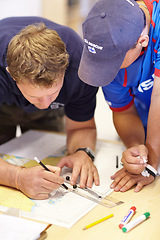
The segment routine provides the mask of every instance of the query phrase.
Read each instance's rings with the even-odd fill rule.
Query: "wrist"
[[[154,167],[149,164],[147,164],[144,171],[141,173],[144,177],[149,177],[151,175],[155,178],[157,175],[157,171]]]
[[[15,178],[15,188],[19,190],[19,183],[18,185],[19,181],[19,177],[21,172],[24,167],[19,167],[17,170]]]
[[[95,158],[95,154],[93,150],[92,149],[88,147],[83,147],[85,148],[79,148],[74,152],[83,151],[84,152],[91,158],[92,162],[93,162]]]

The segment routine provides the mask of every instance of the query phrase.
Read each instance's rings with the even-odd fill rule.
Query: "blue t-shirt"
[[[64,106],[65,114],[71,119],[77,121],[86,121],[90,119],[94,116],[94,112],[96,104],[96,95],[98,88],[90,86],[81,81],[78,76],[78,69],[82,51],[83,47],[83,42],[79,35],[71,29],[65,26],[60,25],[52,22],[46,19],[38,17],[13,17],[0,20],[0,106],[4,103],[8,105],[15,104],[27,112],[31,112],[39,110],[25,98],[20,91],[17,86],[15,82],[10,75],[6,70],[7,65],[6,58],[7,48],[10,41],[21,29],[30,24],[42,22],[48,27],[46,28],[54,29],[59,35],[65,44],[70,57],[69,58],[69,65],[66,71],[64,79],[64,83],[60,92],[56,100],[50,104],[49,109],[55,109]]]
[[[141,54],[137,60],[128,67],[124,69],[120,69],[116,77],[113,82],[106,86],[102,88],[106,100],[112,110],[118,112],[122,111],[127,109],[134,103],[141,119],[145,128],[147,127],[148,114],[150,105],[151,96],[153,85],[154,79],[154,75],[159,76],[160,78],[160,47],[159,49],[160,41],[160,2],[149,0],[144,0],[149,11],[152,19],[151,20],[149,36],[149,43],[147,48]]]

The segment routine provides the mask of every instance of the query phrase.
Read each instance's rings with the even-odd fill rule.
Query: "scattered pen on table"
[[[116,157],[116,168],[119,168],[119,159],[117,154]]]
[[[38,162],[46,171],[50,171],[37,157],[34,157],[34,160]],[[67,190],[68,190],[68,188],[64,183],[62,184],[60,185]]]
[[[111,214],[107,216],[92,223],[88,225],[84,228],[82,229],[84,230],[88,229],[106,220],[114,216],[115,215]]]
[[[123,226],[129,222],[132,217],[135,213],[136,211],[136,207],[134,206],[132,206],[129,210],[128,212],[121,221],[119,225],[119,227],[121,230]]]
[[[137,218],[128,223],[122,227],[122,230],[124,233],[129,231],[144,221],[149,218],[150,214],[151,213],[147,212]]]

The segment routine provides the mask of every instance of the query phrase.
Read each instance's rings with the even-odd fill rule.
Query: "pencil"
[[[38,162],[46,171],[50,171],[37,157],[34,157],[34,160]],[[68,188],[65,184],[61,184],[61,186],[67,190],[68,190]]]
[[[111,214],[107,216],[92,223],[88,225],[84,228],[82,229],[84,230],[88,229],[106,220],[114,216],[115,215]]]

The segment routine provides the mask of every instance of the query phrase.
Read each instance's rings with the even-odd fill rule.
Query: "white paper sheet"
[[[33,219],[39,220],[50,223],[69,228],[75,223],[83,216],[96,206],[97,204],[89,200],[79,196],[70,192],[65,193],[59,189],[55,195],[46,200],[32,200],[33,206],[30,212],[21,211],[22,216]],[[50,155],[56,156],[61,155],[65,147],[66,137],[62,135],[46,133],[45,132],[29,131],[20,137],[16,139],[12,140],[6,144],[0,146],[0,153],[4,153],[33,159],[32,155],[33,156],[37,156],[42,159]],[[119,169],[116,166],[116,156],[119,156],[119,168],[121,168],[120,161],[122,152],[124,149],[123,145],[110,143],[109,142],[97,141],[96,153],[95,164],[99,172],[100,180],[100,186],[96,186],[94,185],[92,189],[102,195],[108,195],[111,191],[110,186],[111,182],[110,176],[115,173]],[[71,175],[71,170],[64,168],[62,172],[64,177],[70,173]],[[0,210],[4,212],[4,207],[0,205]]]
[[[39,235],[47,226],[47,224],[44,224],[29,220],[12,216],[7,215],[3,214],[0,214],[0,238],[3,240],[36,240]]]
[[[26,132],[19,137],[15,138],[4,144],[0,145],[0,153],[5,153],[5,154],[17,156],[32,159],[36,156],[41,160],[50,155],[55,154],[56,151],[61,147],[65,145],[66,145],[66,138],[64,135],[48,133],[44,132],[30,130]]]

